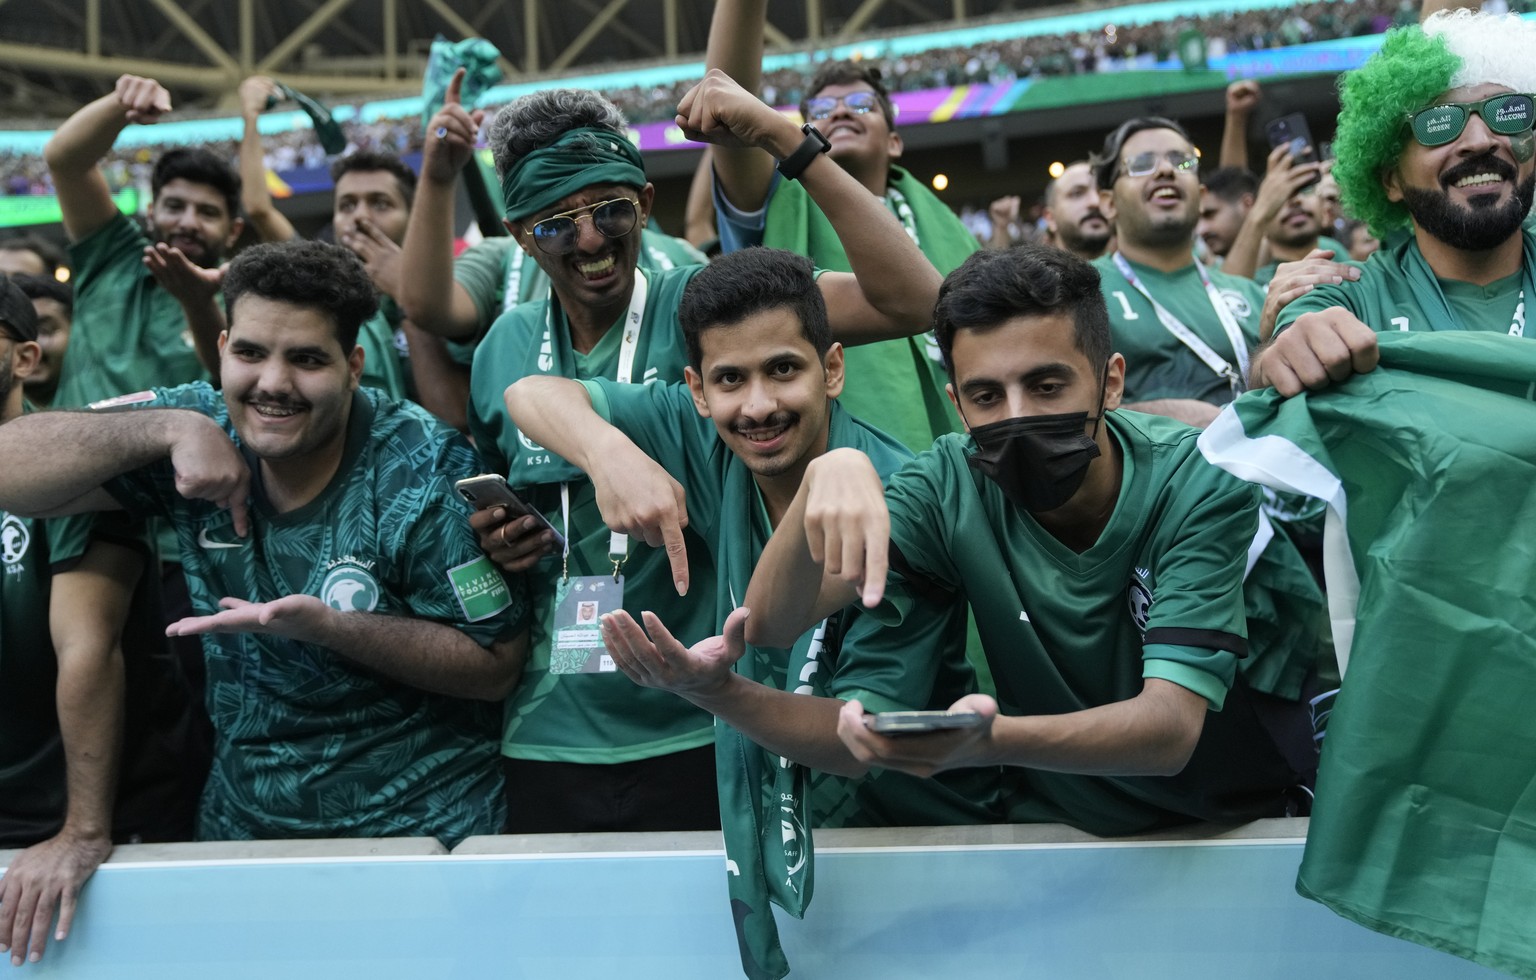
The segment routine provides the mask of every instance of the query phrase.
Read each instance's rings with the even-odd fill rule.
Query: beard
[[[1536,173],[1517,185],[1514,194],[1501,205],[1497,194],[1475,195],[1467,206],[1452,202],[1447,192],[1403,186],[1403,202],[1416,224],[1433,237],[1458,250],[1478,252],[1491,250],[1518,233],[1536,195]],[[1484,157],[1459,166],[1447,173],[1441,182],[1448,186],[1463,177],[1476,173],[1493,172],[1512,180],[1517,176],[1508,164],[1496,158]]]
[[[1104,231],[1084,231],[1081,224],[1062,223],[1058,225],[1057,236],[1068,251],[1081,255],[1101,255],[1113,234],[1109,222],[1095,212],[1095,215],[1104,221]]]

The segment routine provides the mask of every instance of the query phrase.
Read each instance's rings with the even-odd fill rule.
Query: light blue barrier
[[[474,839],[453,856],[374,856],[122,863],[103,865],[87,889],[73,936],[51,947],[43,962],[0,974],[22,978],[392,978],[739,978],[740,973],[716,834]],[[1448,980],[1498,975],[1450,956],[1366,931],[1295,895],[1293,883],[1302,843],[1293,838],[1096,842],[1055,827],[1069,843],[1023,843],[1038,829],[968,828],[961,830],[819,833],[815,900],[805,922],[779,917],[794,978],[1038,977],[1043,978],[1230,978]]]

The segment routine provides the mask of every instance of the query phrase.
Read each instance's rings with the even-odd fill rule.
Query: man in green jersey
[[[1390,32],[1379,53],[1343,80],[1334,172],[1347,210],[1367,223],[1385,245],[1366,262],[1359,281],[1318,286],[1283,309],[1274,342],[1254,362],[1254,384],[1273,386],[1286,396],[1320,388],[1376,367],[1378,331],[1491,330],[1523,337],[1529,303],[1536,298],[1536,238],[1521,225],[1530,211],[1536,180],[1536,137],[1532,131],[1536,72],[1525,52],[1536,39],[1536,25],[1517,17],[1459,11],[1433,15],[1422,24]]]
[[[843,349],[834,342],[809,259],[780,250],[754,248],[727,254],[692,278],[678,313],[690,357],[686,384],[620,385],[606,379],[525,378],[508,389],[508,408],[519,429],[590,474],[610,527],[646,536],[677,537],[685,525],[709,544],[717,575],[711,631],[722,632],[688,652],[653,610],[642,613],[651,637],[622,609],[603,616],[606,647],[620,669],[639,684],[678,694],[719,719],[715,732],[720,798],[728,858],[739,871],[731,877],[731,895],[771,924],[767,901],[781,875],[763,870],[776,859],[795,881],[782,904],[799,912],[810,895],[810,826],[904,826],[990,822],[996,771],[970,770],[939,783],[890,772],[862,779],[806,771],[819,757],[801,755],[818,718],[829,735],[835,726],[836,699],[852,698],[893,710],[946,706],[977,687],[965,655],[964,609],[939,603],[918,612],[902,632],[885,630],[872,618],[846,608],[781,649],[743,647],[739,604],[763,546],[792,498],[807,463],[832,448],[857,447],[886,478],[911,457],[898,443],[842,410]],[[936,656],[912,670],[908,655],[913,644],[933,647]],[[792,834],[760,833],[790,812]]]
[[[63,368],[56,404],[66,408],[156,385],[174,385],[205,378],[197,344],[205,342],[210,361],[214,336],[200,336],[196,326],[223,320],[211,291],[199,296],[200,308],[188,311],[155,274],[169,275],[166,255],[205,269],[216,269],[244,228],[238,214],[239,178],[222,159],[203,149],[175,149],[161,156],[154,168],[149,216],[153,241],[120,211],[98,166],[123,128],[131,123],[152,124],[171,108],[169,94],[155,80],[127,75],[119,77],[113,92],[81,108],[60,126],[43,150],[55,186],[74,267],[75,309],[70,355]]]
[[[944,600],[969,603],[986,650],[999,696],[969,695],[952,707],[980,713],[983,725],[967,732],[891,737],[869,731],[862,703],[850,701],[839,710],[836,739],[819,738],[821,750],[851,767],[874,765],[925,775],[958,767],[1004,764],[1004,804],[1008,820],[1065,822],[1101,835],[1129,834],[1192,820],[1237,820],[1292,813],[1294,788],[1312,765],[1305,704],[1252,691],[1237,668],[1246,648],[1242,586],[1247,547],[1258,518],[1258,491],[1204,463],[1190,427],[1119,409],[1126,367],[1112,343],[1097,273],[1089,264],[1058,250],[1024,246],[976,255],[946,280],[934,320],[953,380],[949,392],[971,432],[943,438],[883,486],[864,455],[845,448],[814,459],[760,561],[747,594],[746,641],[774,646],[854,600],[896,631],[921,605]]]
[[[207,763],[200,767],[186,738],[188,694],[160,634],[157,577],[141,575],[153,552],[116,522],[87,515],[44,521],[0,511],[0,848],[20,848],[0,880],[0,953],[10,951],[13,965],[43,955],[54,914],[58,913],[57,939],[68,935],[81,887],[116,842],[190,839],[197,795]],[[17,286],[0,276],[0,426],[31,412],[21,386],[42,359],[33,304]]]
[[[1126,360],[1125,396],[1128,408],[1168,416],[1202,427],[1242,389],[1250,347],[1257,343],[1257,328],[1264,297],[1262,288],[1249,280],[1207,270],[1194,259],[1193,234],[1200,217],[1199,156],[1181,125],[1159,116],[1130,119],[1110,134],[1093,162],[1103,210],[1115,224],[1118,250],[1097,260],[1115,344]]]
[[[623,382],[681,382],[686,359],[675,319],[683,291],[701,265],[649,272],[638,265],[642,228],[654,193],[615,107],[594,92],[549,89],[512,102],[492,122],[488,138],[500,173],[509,226],[521,249],[544,270],[552,285],[547,301],[520,305],[499,318],[474,354],[469,427],[489,462],[571,543],[554,551],[554,536],[528,518],[487,510],[474,518],[489,556],[513,571],[544,561],[534,581],[535,634],[528,672],[509,705],[503,741],[514,832],[717,827],[712,718],[665,692],[638,689],[603,660],[601,643],[578,616],[595,590],[635,614],[654,609],[690,642],[714,633],[711,559],[697,535],[627,537],[606,527],[593,486],[578,468],[521,433],[507,416],[502,395],[509,384],[531,374]],[[850,341],[883,339],[924,329],[939,278],[890,215],[843,171],[815,153],[799,157],[797,178],[833,217],[859,276],[828,271],[816,280],[835,333]],[[713,73],[679,105],[690,133],[701,139],[740,141],[792,158],[804,135],[793,124],[718,73]],[[444,140],[472,141],[471,118],[446,122]]]
[[[428,406],[447,419],[450,399],[457,399],[459,417],[464,415],[474,349],[500,315],[521,303],[540,302],[549,297],[550,279],[512,235],[487,238],[453,257],[455,188],[459,174],[472,158],[474,139],[462,140],[449,133],[477,132],[485,113],[467,111],[461,103],[462,71],[450,82],[443,106],[426,125],[429,137],[423,149],[420,199],[402,239],[401,264],[414,272],[401,280],[399,301],[409,315],[411,326],[430,333],[447,353],[435,366],[443,394],[433,394]],[[646,270],[660,272],[677,267],[703,264],[707,258],[690,244],[645,225],[637,264]]]
[[[897,165],[904,145],[895,125],[895,112],[878,69],[850,60],[824,62],[807,84],[799,107],[807,146],[818,140],[831,157],[892,215],[942,275],[981,246],[950,207],[914,175]],[[819,268],[847,270],[850,266],[825,210],[783,175],[773,156],[760,148],[727,146],[713,149],[714,201],[723,252],[760,244],[806,254]],[[943,395],[943,374],[929,333],[846,351],[848,383],[840,400],[855,417],[878,418],[883,429],[914,452],[923,450],[940,434],[957,431],[958,421]],[[724,0],[714,7],[705,66],[722,71],[751,92],[760,90],[767,0]]]
[[[224,280],[231,327],[220,339],[223,394],[202,383],[123,396],[107,407],[139,411],[37,414],[0,427],[0,450],[33,465],[8,467],[0,478],[0,507],[38,516],[119,508],[166,515],[178,533],[195,610],[200,614],[171,625],[172,635],[201,634],[208,663],[208,705],[215,727],[215,756],[199,814],[199,836],[212,839],[406,835],[437,836],[451,845],[467,835],[499,832],[504,813],[494,738],[498,704],[515,683],[526,653],[523,582],[508,583],[481,553],[451,484],[482,466],[470,446],[414,405],[387,401],[374,389],[357,390],[364,356],[356,344],[357,328],[376,311],[375,291],[360,261],[343,249],[309,241],[256,246],[233,261]]]

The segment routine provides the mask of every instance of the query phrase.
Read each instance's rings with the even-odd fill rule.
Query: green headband
[[[559,202],[569,195],[595,184],[614,184],[642,188],[646,183],[643,161],[637,148],[625,136],[606,129],[582,127],[565,132],[555,143],[527,154],[510,167],[501,180],[507,219],[516,221]]]

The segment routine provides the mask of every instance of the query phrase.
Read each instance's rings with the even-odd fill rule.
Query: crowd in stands
[[[912,91],[968,84],[1006,84],[1014,80],[1151,67],[1176,58],[1178,38],[1189,29],[1208,38],[1208,58],[1231,52],[1269,49],[1334,38],[1382,33],[1390,26],[1417,18],[1414,0],[1319,0],[1299,6],[1214,14],[1075,34],[1014,38],[963,48],[937,48],[896,57],[882,65],[887,86],[893,91]],[[684,81],[669,85],[604,90],[632,124],[671,120],[678,101],[692,84]],[[423,136],[417,117],[347,124],[353,148],[380,149],[405,155],[421,151]],[[274,137],[266,150],[266,166],[274,172],[325,165],[323,156],[307,129]],[[0,153],[3,194],[52,194],[46,169],[35,155]],[[763,99],[773,105],[797,105],[815,64],[808,64],[766,73],[762,90]],[[108,184],[115,189],[147,182],[151,153],[144,150],[115,151],[108,159]],[[214,141],[209,149],[234,157],[235,147],[231,141]]]
[[[1507,404],[1439,441],[1403,431],[1446,418],[1389,419],[1366,450],[1350,434],[1380,400],[1419,398],[1421,380],[1527,403],[1536,365],[1523,334],[1536,257],[1524,226],[1536,184],[1536,24],[1467,10],[1401,26],[1343,86],[1335,164],[1280,145],[1254,173],[1243,136],[1262,89],[1233,83],[1221,159],[1204,163],[1177,119],[1129,117],[1056,178],[1034,210],[1003,198],[973,227],[903,167],[888,78],[862,62],[824,62],[804,81],[762,74],[763,0],[720,0],[704,77],[673,97],[688,136],[715,144],[689,198],[691,241],[650,227],[656,197],[620,106],[597,91],[549,87],[489,112],[460,104],[461,72],[428,122],[361,126],[331,167],[333,244],[303,240],[270,198],[264,166],[327,163],[300,139],[258,133],[273,79],[243,81],[241,143],[112,153],[126,126],[162,120],[171,96],[155,79],[127,75],[60,125],[41,156],[70,242],[0,241],[0,849],[18,848],[0,882],[0,947],[18,966],[68,935],[81,887],[116,844],[135,841],[408,836],[720,830],[730,862],[729,894],[747,975],[787,972],[770,902],[803,914],[816,828],[1058,822],[1106,837],[1323,812],[1338,861],[1378,847],[1368,793],[1411,796],[1398,860],[1377,860],[1348,900],[1388,927],[1406,902],[1433,911],[1442,946],[1536,969],[1522,907],[1493,911],[1475,872],[1426,888],[1407,858],[1454,865],[1460,848],[1505,855],[1504,827],[1529,825],[1520,747],[1467,748],[1483,718],[1414,679],[1343,689],[1328,619],[1327,522],[1315,474],[1334,464],[1356,485],[1381,457],[1439,452],[1405,469],[1501,486],[1514,450],[1461,455],[1468,433],[1497,440]],[[1417,545],[1379,581],[1356,582],[1354,670],[1383,660],[1476,675],[1480,658],[1505,653],[1530,680],[1530,603],[1379,640],[1393,578],[1418,574],[1404,603],[1441,612],[1456,556]],[[1386,26],[1398,8],[1357,2],[1223,18],[1234,46]],[[457,184],[479,145],[492,150],[508,231],[454,255]],[[1419,827],[1437,783],[1514,785],[1505,812]],[[1428,529],[1426,494],[1348,527],[1374,559]],[[1065,62],[1090,71],[1158,44],[1175,26],[1136,30]],[[1373,695],[1424,729],[1400,739],[1358,721]],[[140,216],[117,209],[113,176],[139,166],[151,195]],[[1359,751],[1388,755],[1393,787],[1360,779]],[[1273,429],[1295,473],[1252,463]],[[805,127],[774,110],[791,86],[805,105]],[[1450,724],[1452,761],[1427,762]],[[1011,54],[1044,71],[1045,46]],[[1495,572],[1522,587],[1530,561]],[[914,58],[895,78],[935,77]]]

